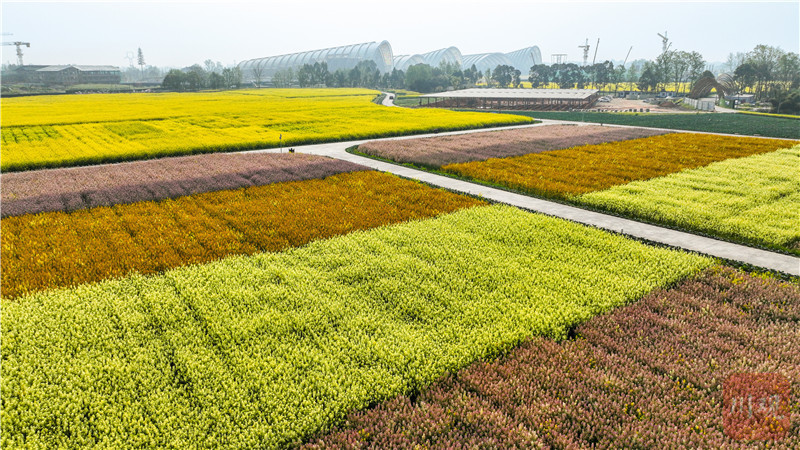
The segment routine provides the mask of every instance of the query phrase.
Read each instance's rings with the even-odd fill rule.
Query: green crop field
[[[517,114],[533,118],[636,126],[682,130],[749,135],[783,138],[800,139],[800,122],[793,118],[789,118],[742,114],[682,113],[676,114],[648,113],[609,113],[587,112],[549,112],[527,111],[503,111],[509,114]]]

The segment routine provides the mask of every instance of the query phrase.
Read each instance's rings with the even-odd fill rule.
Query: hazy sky
[[[800,44],[800,0],[776,2],[678,2],[630,1],[626,2],[572,1],[549,2],[510,0],[427,0],[363,1],[345,0],[318,1],[210,2],[15,2],[2,0],[2,22],[3,40],[31,42],[31,47],[24,49],[25,64],[102,64],[128,66],[127,54],[141,47],[148,65],[180,67],[210,59],[228,65],[252,58],[363,42],[389,40],[395,55],[425,52],[454,45],[464,54],[501,51],[506,52],[537,44],[546,63],[552,53],[565,53],[575,62],[583,57],[577,46],[589,38],[592,56],[597,38],[601,38],[596,59],[623,59],[632,44],[630,59],[653,58],[661,52],[661,40],[655,33],[667,31],[674,49],[700,52],[707,61],[724,61],[730,52],[748,51],[758,44],[768,44],[798,53]],[[2,62],[16,62],[15,47],[2,46]]]

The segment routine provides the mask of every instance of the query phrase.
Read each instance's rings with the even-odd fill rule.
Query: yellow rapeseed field
[[[493,158],[486,160],[444,165],[441,169],[459,176],[496,184],[536,195],[553,198],[571,198],[578,195],[601,190],[639,180],[646,180],[689,169],[701,167],[714,162],[771,152],[797,143],[784,140],[683,133],[673,133],[664,135],[599,144],[578,146],[566,149],[505,158]]]
[[[457,112],[433,109],[417,110],[384,107],[370,102],[377,92],[364,89],[262,89],[224,92],[47,96],[3,99],[2,105],[2,147],[0,168],[4,171],[25,170],[36,168],[82,165],[172,155],[219,151],[232,151],[364,138],[531,122],[530,118],[509,115]]]
[[[400,222],[431,217],[468,207],[483,205],[482,201],[376,171],[365,171],[336,175],[325,178],[272,184],[241,189],[210,192],[161,201],[150,201],[65,212],[49,212],[4,218],[2,246],[2,297],[11,297],[48,288],[68,286],[122,276],[134,271],[143,274],[151,274],[183,265],[203,263],[231,255],[283,250],[316,240]]]

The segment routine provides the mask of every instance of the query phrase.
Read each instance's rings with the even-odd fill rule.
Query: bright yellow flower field
[[[81,165],[205,152],[242,150],[314,143],[512,124],[529,123],[532,119],[520,116],[447,111],[434,109],[416,110],[383,107],[370,102],[377,92],[364,89],[263,89],[225,92],[48,96],[3,99],[2,104],[2,171],[13,171],[37,168]]]

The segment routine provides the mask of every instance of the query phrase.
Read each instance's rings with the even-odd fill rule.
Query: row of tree
[[[639,89],[645,91],[665,91],[668,83],[674,83],[676,93],[688,92],[696,81],[703,78],[715,78],[732,92],[739,93],[752,93],[756,101],[771,103],[775,112],[800,113],[800,55],[767,45],[757,45],[752,51],[745,53],[730,53],[726,66],[729,72],[721,76],[706,70],[707,64],[698,52],[665,51],[654,61],[645,63],[638,81]]]
[[[349,70],[340,69],[330,72],[326,63],[307,64],[295,70],[290,68],[275,72],[270,79],[274,87],[289,87],[293,86],[306,87],[312,86],[329,87],[363,87],[383,89],[408,89],[419,92],[432,92],[441,91],[451,88],[458,89],[474,85],[481,81],[490,85],[505,86],[519,86],[521,82],[521,72],[510,66],[499,66],[482,74],[475,66],[464,70],[457,64],[443,63],[436,67],[425,64],[411,65],[406,72],[397,69],[381,74],[374,61],[361,61],[353,68]],[[267,74],[259,67],[254,67],[253,72],[256,86],[260,86]]]
[[[704,74],[707,64],[701,54],[695,51],[691,52],[679,51],[667,51],[658,56],[655,61],[646,62],[638,82],[639,89],[643,91],[666,91],[668,84],[672,83],[674,94],[688,93],[695,82],[708,74]]]
[[[542,64],[532,66],[528,75],[533,88],[547,87],[554,84],[561,88],[571,88],[576,87],[580,89],[592,86],[601,87],[609,83],[623,81],[624,68],[620,67],[620,70],[615,70],[613,62],[608,61],[582,67],[572,63],[546,65]]]
[[[728,58],[728,64],[733,68],[733,79],[739,91],[749,90],[760,100],[768,99],[788,95],[790,91],[800,89],[800,55],[792,52],[786,52],[779,48],[765,45],[758,45],[751,52],[730,54]]]
[[[195,91],[203,89],[228,89],[241,87],[242,83],[242,75],[241,70],[237,67],[225,68],[220,64],[207,60],[204,67],[198,64],[182,69],[173,69],[168,72],[164,78],[162,83],[162,87],[168,90],[181,92],[190,91]]]
[[[523,73],[514,67],[503,65],[481,72],[474,66],[464,70],[457,64],[444,63],[435,68],[423,63],[409,67],[407,71],[395,70],[382,74],[373,61],[362,61],[350,70],[339,69],[331,72],[325,62],[304,65],[296,69],[290,68],[273,73],[271,78],[263,66],[252,67],[255,86],[261,86],[268,78],[275,87],[362,87],[382,89],[408,89],[420,92],[433,92],[474,86],[479,83],[492,87],[521,87]],[[632,62],[628,68],[607,61],[587,66],[579,66],[573,63],[532,66],[527,74],[533,88],[556,86],[563,88],[582,88],[591,87],[607,90],[609,86],[622,82],[636,82],[639,89],[646,92],[669,90],[675,94],[688,93],[699,79],[716,76],[708,70],[706,62],[700,53],[673,50],[664,52],[653,61],[640,60]],[[758,45],[751,52],[730,54],[727,65],[731,73],[725,80],[735,91],[754,93],[758,101],[771,101],[777,105],[787,102],[790,95],[800,87],[800,56],[768,45]],[[179,70],[171,70],[164,79],[163,88],[177,91],[236,88],[242,85],[242,73],[238,67],[226,68],[208,59],[203,66],[196,65]],[[798,91],[791,99],[800,96]]]

